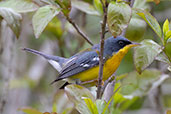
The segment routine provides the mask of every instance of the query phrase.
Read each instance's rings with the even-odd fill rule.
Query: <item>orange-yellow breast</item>
[[[136,45],[131,44],[133,45],[128,45],[121,49],[117,53],[113,54],[113,56],[106,61],[104,65],[103,74],[103,79],[104,81],[108,79],[116,70],[119,66],[121,61],[126,53],[127,53],[130,48],[136,46]],[[98,78],[99,68],[99,66],[95,66],[97,67],[94,67],[85,71],[70,77],[73,79],[78,79],[82,82],[94,80]]]

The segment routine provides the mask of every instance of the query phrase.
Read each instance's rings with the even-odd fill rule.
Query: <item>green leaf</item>
[[[32,19],[32,21],[34,33],[36,37],[37,38],[38,38],[45,28],[50,21],[59,13],[60,9],[57,9],[56,7],[49,5],[45,6],[44,6],[38,9],[36,13],[34,15]]]
[[[22,16],[21,15],[10,8],[0,7],[0,16],[4,18],[4,19],[10,27],[18,39],[20,32],[20,27]]]
[[[122,114],[122,111],[118,108],[116,108],[110,107],[114,109],[111,110],[111,114]]]
[[[169,41],[169,39],[165,46],[164,51],[168,58],[171,63],[171,42],[170,43]],[[171,41],[171,38],[170,40]]]
[[[100,0],[94,0],[94,2],[93,2],[95,7],[101,15],[102,13],[103,15],[103,8],[101,3]]]
[[[171,30],[169,30],[168,32],[167,30],[166,37],[166,42],[170,37],[171,39]]]
[[[115,93],[113,97],[114,101],[113,99],[111,106],[110,105],[111,109],[110,107],[110,113],[112,114],[117,110],[119,109],[119,112],[123,112],[123,111],[128,109],[130,107],[136,103],[140,100],[140,97],[136,97],[132,96],[128,97],[125,95],[121,94],[121,92],[120,92],[122,88],[123,87],[128,85],[122,85],[120,89],[119,88],[118,92]],[[140,106],[144,103],[141,101],[140,102],[142,103],[136,104],[137,107],[135,108],[139,107],[137,108],[142,107]],[[114,85],[116,86],[115,89],[118,88],[119,85],[120,87],[121,83],[119,82]],[[127,73],[126,75],[128,75]]]
[[[148,12],[144,10],[139,9],[135,9],[135,10],[139,16],[143,18],[148,24],[155,32],[159,37],[160,39],[162,36],[162,34],[161,29],[159,24],[155,18],[156,17],[154,17]],[[162,42],[162,39],[161,40]]]
[[[64,15],[68,16],[71,9],[71,0],[55,0],[55,1],[62,9],[63,14],[64,12]]]
[[[32,0],[5,0],[7,1],[0,2],[0,7],[12,8],[13,10],[19,13],[33,12],[34,11],[38,9],[39,7],[39,6],[35,4]]]
[[[166,44],[168,39],[171,38],[171,30],[169,30],[169,22],[167,18],[163,25],[163,29],[164,39],[164,46]]]
[[[114,97],[119,90],[121,86],[120,87],[120,83],[119,83],[115,84],[115,86],[114,91],[112,96],[107,103],[104,108],[102,114],[106,114],[105,113],[107,110],[109,106],[113,100]],[[110,109],[110,111],[111,111],[111,110]]]
[[[145,32],[146,26],[146,22],[144,20],[137,18],[131,18],[131,20],[126,30],[125,36],[127,36],[125,37],[132,41],[136,41],[140,40],[143,36]]]
[[[92,5],[82,1],[76,0],[72,0],[71,2],[73,7],[77,8],[77,9],[81,10],[81,11],[91,15],[95,15],[99,16],[101,14],[99,14],[97,10],[96,12],[96,10]]]
[[[134,63],[137,71],[140,73],[154,61],[155,57],[159,55],[160,52],[162,52],[162,47],[158,44],[152,40],[143,40],[141,43],[141,45],[135,48],[134,57]]]
[[[65,92],[66,90],[67,95],[71,101],[75,103],[76,107],[77,110],[82,114],[91,114],[91,111],[90,113],[89,109],[86,104],[83,98],[89,98],[94,102],[95,102],[95,98],[94,97],[89,90],[83,87],[78,85],[72,84],[73,85],[69,85],[65,87]]]
[[[150,69],[146,70],[140,74],[139,74],[135,71],[128,74],[127,77],[122,80],[121,79],[121,84],[123,85],[120,92],[122,93],[120,94],[123,94],[125,98],[131,98],[135,96],[142,96],[146,95],[152,86],[153,83],[159,80],[160,80],[160,78],[161,72],[159,70],[155,69]]]
[[[144,0],[135,0],[133,6],[133,8],[137,8],[141,9],[150,10],[150,5]]]
[[[108,14],[107,21],[109,29],[109,30],[112,34],[115,37],[121,34],[123,30],[127,27],[129,22],[131,18],[131,11],[132,13],[130,6],[124,2],[120,2],[118,3],[113,1],[111,2],[110,3],[108,7]]]
[[[98,114],[98,110],[96,104],[97,103],[95,103],[89,98],[85,98],[87,97],[83,98],[88,108],[92,114]]]
[[[43,114],[43,113],[35,109],[29,108],[20,108],[22,109],[18,109],[20,110],[27,114]]]
[[[170,43],[171,42],[171,38],[170,37],[167,41],[167,43]]]
[[[124,100],[120,103],[118,105],[120,104],[119,108],[122,112],[123,111],[129,108],[130,106],[131,108],[131,104],[132,106],[135,102],[136,103],[136,101],[140,100],[140,97],[134,97],[130,96],[133,98],[128,98],[130,97],[126,98],[126,97],[127,96],[123,96],[123,99],[125,97],[125,100]],[[143,104],[142,100],[140,104],[136,104],[137,108],[138,107],[141,107],[142,103]],[[140,106],[137,106],[138,105]]]
[[[61,1],[62,3],[65,7],[66,8],[69,10],[71,10],[71,0],[63,0]]]
[[[96,102],[96,104],[99,114],[102,114],[103,110],[107,104],[104,100],[100,99],[97,99]],[[109,114],[109,110],[107,109],[104,114]]]
[[[52,112],[56,112],[60,114],[64,113],[71,112],[74,107],[74,105],[68,98],[64,90],[58,90],[58,91],[55,95],[53,101],[53,103]],[[62,104],[61,102],[62,100]]]
[[[161,61],[161,62],[169,64],[170,63],[168,59],[164,53],[160,53],[155,59],[156,60]]]
[[[56,37],[55,38],[56,38],[60,39],[62,36],[64,32],[64,29],[62,29],[62,24],[60,20],[56,17],[57,18],[53,18],[48,24],[45,29],[45,31],[51,32],[49,33],[52,34]],[[51,37],[53,38],[55,37]]]

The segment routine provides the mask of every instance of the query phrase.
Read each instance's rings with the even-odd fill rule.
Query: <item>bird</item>
[[[77,53],[74,55],[68,58],[45,54],[46,53],[41,52],[28,48],[23,48],[24,51],[30,52],[34,54],[39,55],[43,57],[59,72],[59,76],[52,82],[52,84],[61,80],[67,79],[67,81],[72,83],[76,82],[80,84],[89,84],[93,82],[97,82],[99,69],[99,63],[100,59],[99,58],[100,48],[100,44],[96,44],[89,48]],[[130,48],[140,45],[138,43],[132,42],[124,37],[122,36],[117,36],[115,39],[113,36],[106,39],[105,38],[104,45],[103,58],[104,62],[103,75],[103,81],[107,80],[117,69],[119,66],[123,58],[126,54]]]

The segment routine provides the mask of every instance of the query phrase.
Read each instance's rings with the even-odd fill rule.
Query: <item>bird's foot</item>
[[[96,79],[96,87],[98,87],[98,79]],[[101,86],[104,86],[104,81],[102,80]]]
[[[82,85],[90,84],[91,86],[91,84],[94,85],[98,86],[98,79],[94,79],[96,80],[85,81],[80,83]],[[104,81],[102,79],[102,87],[104,85]]]
[[[93,83],[97,83],[99,81],[96,79],[94,80],[93,80],[81,82],[81,85],[84,85]]]
[[[80,85],[81,85],[82,82],[78,79],[76,79],[75,82],[75,84]]]

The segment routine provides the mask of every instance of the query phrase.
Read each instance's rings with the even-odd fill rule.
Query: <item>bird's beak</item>
[[[129,47],[134,47],[142,45],[140,43],[132,42],[132,44],[129,44]]]

